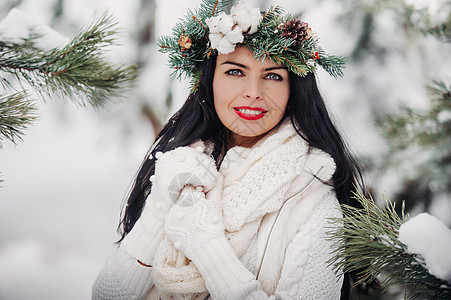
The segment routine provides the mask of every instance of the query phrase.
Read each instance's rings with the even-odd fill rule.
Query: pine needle
[[[47,50],[36,48],[33,43],[39,36],[32,36],[24,43],[0,42],[0,71],[12,74],[20,82],[25,81],[29,84],[42,96],[49,96],[56,92],[82,106],[89,104],[95,107],[99,107],[112,100],[121,96],[132,84],[136,76],[136,68],[132,66],[115,66],[109,63],[102,55],[105,47],[115,43],[114,36],[117,32],[116,23],[111,16],[105,14],[84,29],[64,47]]]
[[[372,199],[366,197],[359,191],[353,195],[362,205],[362,209],[345,205],[341,205],[344,217],[331,219],[332,224],[338,224],[342,226],[334,226],[327,232],[328,238],[334,242],[333,253],[337,254],[328,262],[337,273],[355,271],[363,269],[359,274],[359,279],[355,284],[372,282],[378,275],[384,274],[385,278],[384,284],[394,284],[404,287],[407,299],[451,299],[451,285],[435,277],[428,272],[421,257],[407,252],[406,246],[398,240],[399,228],[409,218],[404,213],[404,207],[400,217],[395,210],[395,204],[383,197],[382,206],[378,206]]]
[[[23,130],[34,121],[36,108],[31,101],[27,99],[26,91],[22,91],[11,95],[4,95],[0,96],[0,140],[7,139],[14,143],[15,143],[16,139],[22,140],[21,136],[23,135]],[[0,142],[0,148],[3,146]]]

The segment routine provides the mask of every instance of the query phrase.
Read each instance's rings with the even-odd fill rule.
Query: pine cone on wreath
[[[192,45],[192,40],[187,36],[183,32],[178,41],[178,43],[181,47],[181,50],[182,52],[190,49]]]
[[[311,30],[308,25],[308,23],[303,22],[299,20],[293,19],[283,23],[278,26],[281,31],[282,31],[281,36],[284,37],[290,37],[294,39],[297,43],[300,43],[307,40],[311,37]]]

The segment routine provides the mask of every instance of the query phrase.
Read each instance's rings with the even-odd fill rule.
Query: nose
[[[244,89],[244,96],[246,99],[253,100],[261,100],[263,97],[263,88],[259,80],[254,78],[255,79],[249,79],[246,83]]]

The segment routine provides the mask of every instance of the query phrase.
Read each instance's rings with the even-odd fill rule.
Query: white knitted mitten
[[[150,179],[154,182],[160,183],[164,189],[169,192],[169,195],[173,203],[178,200],[181,190],[185,185],[202,186],[207,193],[216,183],[218,173],[214,159],[203,152],[203,147],[198,147],[194,148],[190,147],[180,147],[164,153],[158,158],[156,164],[155,175]]]
[[[201,148],[181,147],[157,156],[157,161],[155,167],[155,174],[151,177],[152,185],[152,189],[147,199],[141,215],[131,231],[127,234],[122,243],[124,248],[130,256],[147,265],[152,265],[152,260],[165,233],[164,228],[165,218],[174,203],[179,197],[181,190],[185,185],[196,186],[202,190],[208,191],[214,186],[218,172],[216,169],[215,161],[210,157],[202,152]]]
[[[173,242],[174,247],[182,251],[196,266],[205,281],[207,289],[214,298],[230,287],[247,283],[255,278],[253,274],[249,272],[239,260],[230,245],[225,235],[222,219],[221,197],[222,189],[222,175],[219,175],[217,184],[207,195],[193,187],[185,187],[182,191],[179,200],[172,207],[167,217],[166,224],[166,236]]]

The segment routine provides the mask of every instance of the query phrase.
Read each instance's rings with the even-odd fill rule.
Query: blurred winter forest
[[[181,106],[188,93],[188,81],[174,81],[166,64],[166,56],[158,52],[155,39],[162,34],[170,34],[171,27],[190,8],[196,7],[202,0],[2,0],[0,4],[0,41],[30,28],[41,34],[43,47],[63,45],[96,17],[107,11],[116,19],[121,30],[117,37],[119,44],[106,48],[104,54],[116,64],[137,64],[139,71],[134,87],[118,99],[113,99],[100,108],[84,107],[72,99],[49,96],[31,95],[37,102],[36,119],[25,129],[21,140],[14,142],[2,140],[0,154],[0,299],[90,299],[91,284],[119,237],[116,232],[122,203],[133,177],[162,123]],[[280,5],[287,11],[301,16],[320,37],[323,48],[328,52],[346,56],[348,61],[343,79],[332,79],[321,69],[318,74],[320,88],[334,118],[356,156],[364,167],[366,184],[376,199],[382,192],[395,201],[405,200],[406,209],[412,216],[427,211],[451,227],[451,1],[439,0],[260,0],[253,0],[262,10],[271,5]],[[389,289],[383,297],[391,300],[398,291]],[[9,88],[21,88],[2,85],[0,95],[7,93]],[[10,76],[0,71],[0,78]]]

